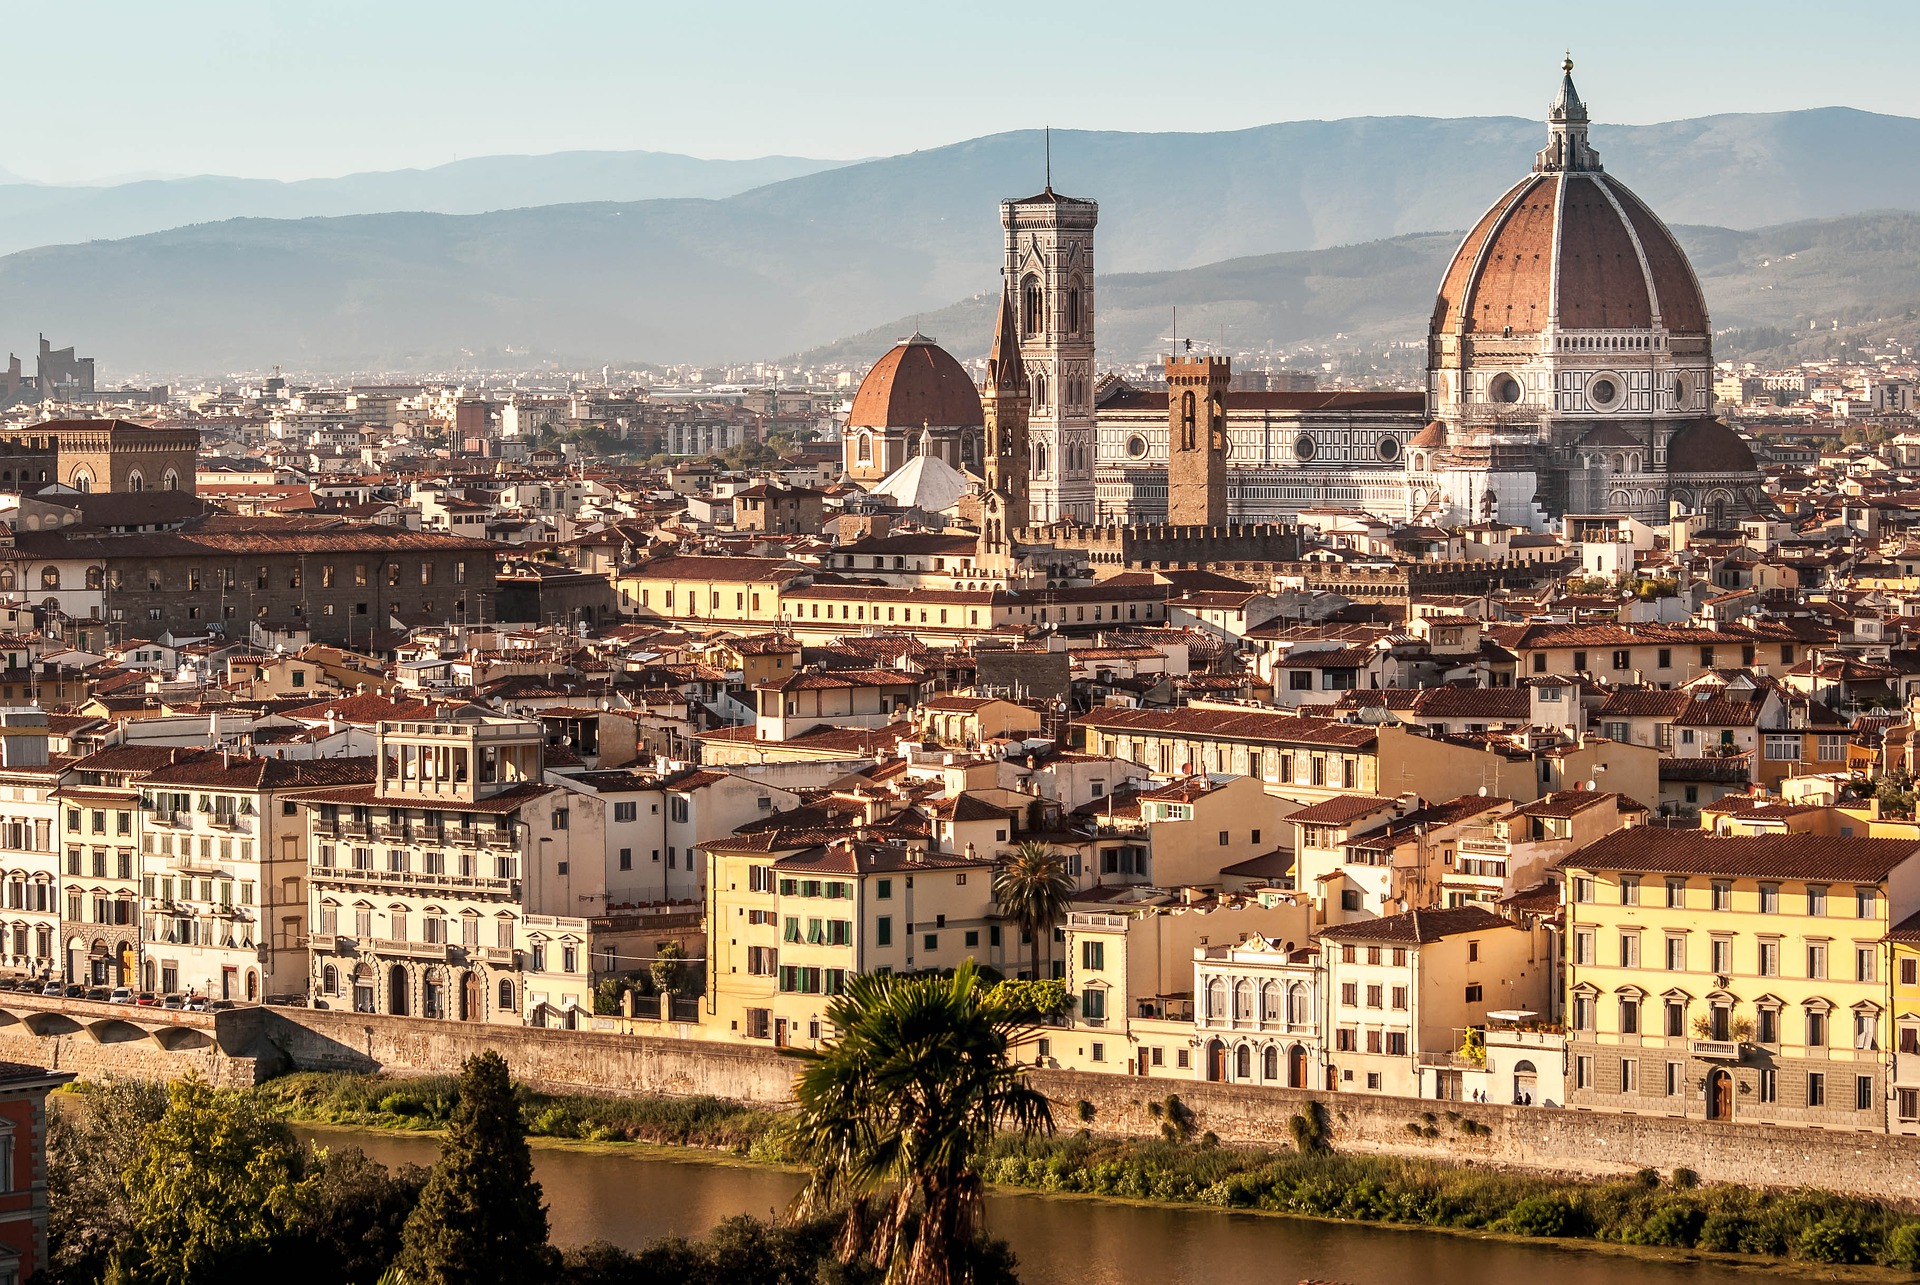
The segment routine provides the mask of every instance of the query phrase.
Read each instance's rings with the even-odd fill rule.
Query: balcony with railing
[[[516,877],[457,874],[411,870],[392,870],[384,868],[314,865],[309,873],[314,882],[377,887],[402,891],[467,893],[514,898],[519,896],[520,880]]]
[[[1726,1039],[1722,1040],[1693,1038],[1686,1041],[1690,1056],[1705,1060],[1724,1061],[1740,1061],[1742,1054],[1742,1045],[1737,1041]]]
[[[447,943],[404,941],[389,939],[374,939],[370,945],[376,954],[443,962],[451,960],[451,952]]]

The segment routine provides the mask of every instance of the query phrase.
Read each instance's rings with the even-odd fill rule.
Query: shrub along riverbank
[[[1577,1181],[1404,1158],[1333,1153],[1313,1118],[1295,1117],[1293,1151],[1246,1150],[1217,1145],[1208,1134],[1195,1139],[1192,1116],[1174,1095],[1158,1106],[1165,1137],[1151,1141],[1097,1138],[1071,1131],[1071,1111],[1057,1111],[1060,1134],[1028,1143],[1001,1138],[978,1161],[987,1182],[1006,1187],[1284,1213],[1379,1223],[1793,1258],[1828,1264],[1877,1264],[1920,1272],[1920,1211],[1813,1190],[1771,1191],[1721,1184],[1702,1187],[1686,1169],[1663,1175],[1650,1170],[1620,1181]],[[556,1138],[640,1142],[719,1150],[770,1163],[786,1158],[779,1113],[705,1098],[609,1098],[539,1093],[520,1089],[529,1134]],[[255,1091],[294,1121],[427,1131],[444,1127],[455,1102],[451,1077],[404,1078],[304,1073],[273,1080]]]

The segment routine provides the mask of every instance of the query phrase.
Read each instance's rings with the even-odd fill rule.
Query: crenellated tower
[[[1168,520],[1171,525],[1222,526],[1228,523],[1226,394],[1232,380],[1229,358],[1205,356],[1197,358],[1167,358],[1164,365],[1168,396]]]

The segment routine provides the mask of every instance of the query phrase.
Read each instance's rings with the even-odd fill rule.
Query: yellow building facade
[[[1563,859],[1568,960],[1567,1103],[1573,1107],[1718,1120],[1876,1130],[1886,1128],[1893,1015],[1888,930],[1920,901],[1920,841],[1798,834],[1734,837],[1643,827],[1610,836]]]

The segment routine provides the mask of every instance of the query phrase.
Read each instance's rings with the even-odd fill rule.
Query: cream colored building
[[[1382,919],[1357,921],[1328,928],[1319,937],[1327,1007],[1328,1080],[1337,1090],[1458,1100],[1462,1095],[1461,1073],[1452,1063],[1470,1028],[1485,1027],[1492,1011],[1553,1011],[1553,947],[1545,927],[1519,925],[1477,905],[1453,909],[1418,910]]]
[[[1305,941],[1256,935],[1236,942],[1201,946],[1194,950],[1195,989],[1194,1036],[1203,1054],[1195,1063],[1195,1078],[1306,1089],[1327,1088],[1327,1063],[1322,1024],[1324,999],[1319,945]]]
[[[1310,931],[1311,909],[1289,894],[1273,891],[1254,897],[1198,896],[1138,887],[1101,900],[1080,902],[1065,921],[1066,981],[1073,1003],[1070,1026],[1047,1034],[1045,1052],[1036,1054],[1049,1066],[1188,1080],[1194,1078],[1195,1017],[1194,952],[1214,942],[1238,942],[1257,935],[1304,944]]]
[[[311,886],[310,987],[314,1006],[468,1021],[576,1025],[591,1009],[593,925],[577,912],[582,894],[604,893],[605,842],[596,801],[543,783],[543,732],[536,722],[468,709],[438,722],[385,722],[376,729],[378,775],[372,784],[312,792],[304,797]]]
[[[304,996],[307,992],[308,866],[305,817],[298,801],[306,791],[372,782],[376,771],[372,758],[284,760],[188,750],[140,778],[139,860],[142,898],[143,986],[160,991],[189,991],[216,999],[243,1000]]]

